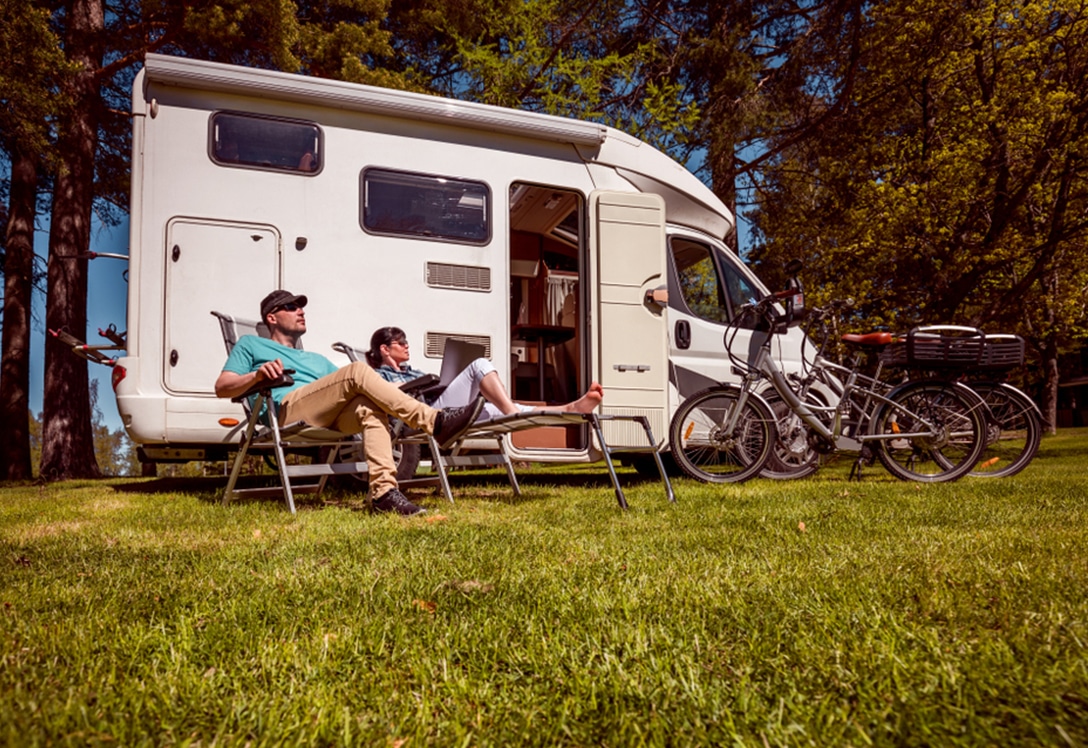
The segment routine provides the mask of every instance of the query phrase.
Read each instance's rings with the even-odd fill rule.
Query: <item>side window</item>
[[[695,241],[674,237],[671,241],[671,248],[676,275],[683,301],[690,313],[708,321],[725,324],[733,318],[737,308],[762,295],[728,257],[706,245]],[[741,323],[741,327],[750,328],[751,323],[747,319]]]
[[[310,175],[316,174],[322,166],[322,132],[315,123],[280,119],[248,114],[217,112],[210,118],[210,156],[215,163],[225,166],[300,173]]]
[[[753,287],[750,282],[729,260],[722,258],[721,260],[727,296],[732,310],[753,300],[760,298],[762,294]]]
[[[379,169],[365,169],[361,176],[361,223],[365,231],[374,233],[449,240],[473,244],[486,244],[490,239],[490,191],[487,185],[481,182]]]
[[[728,321],[728,312],[717,269],[710,248],[704,245],[684,239],[674,238],[671,245],[673,258],[683,300],[690,312],[695,316],[714,322],[724,323]]]

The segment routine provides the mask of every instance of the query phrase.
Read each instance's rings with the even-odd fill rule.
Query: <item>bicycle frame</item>
[[[837,369],[846,374],[839,400],[835,405],[822,406],[802,401],[768,352],[768,347],[761,347],[754,372],[745,376],[744,396],[754,394],[752,384],[766,377],[778,395],[812,432],[841,451],[860,452],[867,441],[927,437],[935,430],[935,425],[920,415],[905,408],[874,389],[873,384],[887,389],[886,384],[865,376],[853,369],[828,362],[821,358],[814,362],[814,368]],[[882,403],[926,426],[930,431],[904,432],[889,434],[864,434],[861,426],[869,420],[877,403]],[[843,415],[856,405],[860,415],[857,431],[850,437],[843,433]],[[818,417],[820,413],[830,414],[831,427]],[[864,396],[864,405],[852,399],[856,393]],[[868,380],[871,386],[858,386],[859,380]]]
[[[912,380],[893,385],[859,371],[860,356],[842,367],[818,355],[806,360],[802,375],[787,375],[772,356],[771,335],[785,331],[796,307],[787,302],[785,316],[774,303],[796,294],[791,290],[775,293],[746,305],[725,333],[724,346],[740,384],[720,383],[690,396],[675,413],[670,424],[670,442],[679,466],[691,477],[710,483],[736,483],[762,474],[775,479],[806,475],[818,467],[818,454],[842,450],[861,454],[851,474],[860,475],[861,466],[875,457],[898,479],[938,483],[959,478],[971,471],[983,449],[986,427],[982,398],[941,378]],[[745,352],[733,343],[741,326],[754,329]],[[892,339],[886,333],[871,341],[883,345]],[[819,311],[821,320],[831,312],[831,308]],[[949,353],[960,353],[964,348],[949,348]],[[855,341],[868,345],[869,337]]]
[[[841,386],[838,400],[834,405],[822,406],[802,400],[770,353],[771,335],[765,332],[753,333],[754,361],[750,352],[748,362],[739,361],[727,345],[731,359],[743,369],[741,391],[738,403],[742,407],[747,397],[757,397],[766,402],[755,390],[757,381],[767,379],[776,393],[812,433],[839,451],[861,452],[866,442],[931,437],[939,428],[925,417],[902,406],[893,399],[899,388],[907,384],[892,386],[878,379],[860,374],[856,366],[848,367],[833,363],[817,354],[812,364],[813,376],[833,371],[846,376],[841,382],[836,376],[821,377],[821,381],[833,390]],[[884,404],[917,424],[921,424],[928,430],[880,434],[864,433],[863,425],[870,420],[878,404]],[[855,432],[848,437],[843,431],[843,416],[856,406],[859,416]],[[729,419],[728,426],[734,429],[741,407]],[[967,390],[975,401],[980,399],[964,385],[952,383],[955,388]],[[860,402],[854,398],[859,394],[864,397]],[[826,414],[830,427],[821,416]],[[966,435],[953,432],[952,437]],[[762,337],[756,348],[756,339]]]

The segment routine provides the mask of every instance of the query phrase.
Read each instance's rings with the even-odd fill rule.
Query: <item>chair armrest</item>
[[[231,398],[232,402],[241,402],[256,393],[270,391],[276,388],[293,385],[295,381],[291,375],[294,373],[294,369],[285,369],[280,376],[272,380],[263,381],[256,383],[244,392],[235,397]]]
[[[425,395],[436,387],[440,381],[438,376],[434,374],[426,374],[422,376],[400,385],[400,389],[405,393],[414,397],[420,397]]]

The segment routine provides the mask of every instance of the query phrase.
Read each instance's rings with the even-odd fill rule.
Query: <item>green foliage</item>
[[[791,142],[788,129],[770,139],[782,146],[765,169],[756,220],[759,243],[752,254],[770,274],[788,258],[804,258],[814,300],[850,296],[859,301],[858,326],[886,325],[898,329],[919,323],[964,323],[1026,336],[1043,357],[1083,339],[1088,330],[1086,241],[1088,113],[1082,105],[1088,92],[1088,18],[1079,4],[1062,2],[1034,5],[994,0],[969,8],[936,0],[902,0],[873,5],[857,27],[855,55],[809,59],[808,76],[838,81],[837,99],[815,88],[805,110],[823,112],[819,136]]]
[[[322,77],[399,88],[411,87],[410,77],[392,69],[393,50],[390,32],[385,26],[390,0],[332,0],[328,2],[294,2],[290,0],[263,0],[256,2],[227,1],[180,6],[167,2],[157,7],[169,29],[160,44],[163,50]]]
[[[32,469],[35,474],[37,474],[41,458],[42,436],[42,428],[40,418],[35,417],[32,411],[28,411],[30,451]]]
[[[106,476],[134,476],[140,474],[140,467],[136,455],[135,447],[122,429],[112,430],[103,421],[103,414],[99,405],[98,380],[90,380],[90,389],[93,440],[96,461],[101,473]]]
[[[139,476],[141,467],[137,458],[135,445],[129,440],[123,429],[111,430],[103,421],[103,415],[98,404],[98,380],[91,380],[90,385],[93,443],[96,461],[102,474],[108,476]],[[28,412],[31,462],[32,468],[35,475],[39,474],[42,446],[42,424],[40,416],[36,418],[32,412]]]
[[[421,2],[391,9],[390,25],[396,37],[394,44],[402,59],[413,61],[432,91],[491,104],[598,121],[622,129],[668,148],[694,126],[698,117],[698,104],[684,97],[680,84],[656,76],[661,50],[657,39],[639,36],[638,28],[644,17],[638,4],[604,1],[587,4],[560,0],[513,0],[497,3],[464,0],[454,3]]]
[[[62,110],[67,100],[59,86],[63,76],[73,70],[61,51],[59,41],[51,27],[49,11],[32,0],[0,0],[0,16],[6,20],[0,26],[0,137],[6,150],[17,148],[23,152],[47,155],[48,135],[48,121]]]
[[[524,475],[525,496],[516,502],[483,475],[460,477],[456,505],[424,496],[430,514],[412,520],[365,514],[360,493],[291,516],[273,502],[221,507],[209,481],[83,482],[5,489],[0,505],[0,613],[6,630],[0,648],[0,739],[8,743],[243,744],[718,745],[1079,745],[1088,740],[1088,603],[1084,597],[1088,481],[1082,466],[1088,431],[1045,440],[1038,461],[1014,479],[923,486],[895,481],[874,470],[862,483],[847,482],[843,465],[793,484],[763,481],[723,488],[677,480],[678,504],[665,503],[658,483],[632,487],[630,512],[618,513],[601,466]]]

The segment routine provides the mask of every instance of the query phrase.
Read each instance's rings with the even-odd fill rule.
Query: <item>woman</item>
[[[494,366],[486,358],[477,358],[463,370],[431,405],[436,408],[472,403],[481,393],[487,402],[480,416],[480,421],[519,412],[540,411],[590,413],[599,405],[603,398],[603,389],[599,383],[594,382],[583,396],[577,400],[560,406],[538,407],[514,403],[508,394]],[[369,364],[386,380],[398,384],[416,379],[425,373],[408,365],[410,354],[405,332],[398,327],[383,327],[374,332],[366,358]]]

